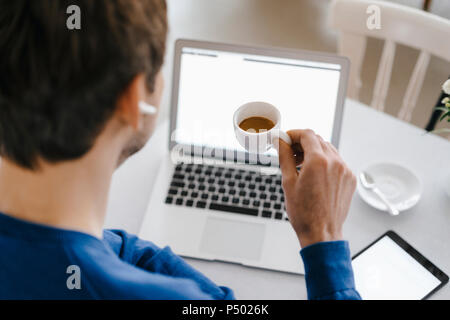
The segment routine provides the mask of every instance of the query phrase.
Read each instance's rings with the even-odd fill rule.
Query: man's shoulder
[[[85,287],[91,292],[94,297],[101,299],[185,299],[198,295],[198,287],[192,280],[174,277],[142,269],[126,261],[123,261],[118,255],[115,246],[120,239],[115,239],[116,235],[113,233],[109,235],[112,241],[108,241],[110,248],[106,246],[98,250],[90,250],[81,254],[74,253],[81,272],[81,280]]]

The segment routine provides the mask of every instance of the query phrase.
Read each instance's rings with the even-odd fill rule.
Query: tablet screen
[[[393,239],[386,235],[365,250],[354,258],[352,263],[354,271],[355,281],[355,285],[362,298],[370,300],[375,299],[392,300],[390,299],[415,300],[422,299],[439,286],[443,282],[436,276],[419,261],[426,260],[425,258],[418,259],[406,251]]]

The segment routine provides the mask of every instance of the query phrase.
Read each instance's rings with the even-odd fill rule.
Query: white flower
[[[449,97],[445,97],[441,102],[442,104],[446,104],[446,103],[450,102],[450,98]]]
[[[445,93],[450,95],[450,79],[449,79],[443,84],[442,88]]]

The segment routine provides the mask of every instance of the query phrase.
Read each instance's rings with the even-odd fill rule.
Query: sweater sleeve
[[[344,241],[333,241],[331,242],[322,242],[310,245],[304,248],[300,251],[305,267],[305,276],[307,288],[308,299],[322,300],[359,300],[361,298],[355,287],[353,272],[349,247],[348,242]]]

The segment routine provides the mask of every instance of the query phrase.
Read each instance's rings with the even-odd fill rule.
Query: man
[[[81,11],[81,30],[68,30],[66,26],[66,8],[75,1],[8,1],[0,0],[0,153],[2,157],[0,171],[0,299],[90,299],[233,299],[234,295],[230,289],[218,286],[190,266],[168,248],[161,248],[121,231],[102,231],[111,177],[117,166],[146,143],[155,126],[155,116],[140,114],[138,105],[141,100],[158,107],[163,88],[161,72],[167,31],[165,0],[116,0],[76,1]],[[281,141],[279,153],[288,215],[302,247],[301,255],[305,265],[308,296],[312,299],[359,299],[354,287],[348,244],[342,240],[342,225],[346,217],[355,187],[355,178],[343,162],[334,147],[309,130],[295,130],[288,132],[294,141],[302,146],[304,155],[302,171],[298,174],[296,159],[290,147]]]

